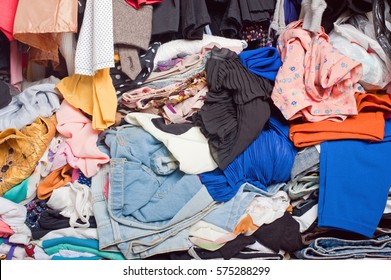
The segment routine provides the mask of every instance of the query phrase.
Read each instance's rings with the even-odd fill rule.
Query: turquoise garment
[[[87,252],[108,259],[121,260],[125,260],[124,256],[120,253],[116,252],[108,252],[99,250],[99,241],[95,239],[84,239],[72,237],[58,237],[60,238],[55,238],[47,240],[42,241],[42,247],[48,255],[52,255],[56,253],[60,250],[72,250],[78,252]]]
[[[69,250],[77,252],[85,252],[89,253],[102,257],[106,259],[117,260],[125,260],[124,256],[120,253],[112,252],[107,252],[98,250],[93,248],[76,245],[63,243],[64,244],[59,244],[49,247],[44,248],[45,253],[49,255],[49,256],[57,253],[61,250]]]
[[[64,257],[58,256],[54,256],[53,255],[52,260],[100,260],[103,258],[98,256],[84,257]]]
[[[29,177],[28,177],[20,183],[16,185],[9,190],[5,193],[4,193],[3,197],[15,203],[19,203],[25,199],[26,199],[27,195],[28,185],[28,181]]]
[[[94,239],[85,239],[73,237],[58,237],[60,238],[56,238],[45,240],[42,243],[42,247],[45,248],[51,247],[60,244],[71,244],[85,247],[89,247],[94,249],[98,249],[99,248],[99,244],[98,240]]]

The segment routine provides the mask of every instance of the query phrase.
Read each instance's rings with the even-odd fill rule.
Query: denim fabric
[[[106,135],[106,142],[110,149],[111,153],[110,176],[110,184],[108,204],[109,211],[113,219],[123,224],[144,229],[160,229],[182,209],[184,205],[194,197],[203,187],[197,176],[186,174],[178,169],[177,163],[166,147],[143,129],[137,126],[125,125],[116,130],[110,130]],[[189,217],[197,212],[186,213]]]
[[[126,125],[115,129],[106,130],[105,141],[110,150],[111,161],[110,166],[110,184],[107,202],[104,196],[104,190],[105,174],[100,172],[96,179],[94,176],[91,191],[93,195],[94,213],[98,226],[100,250],[116,244],[126,258],[144,258],[157,254],[178,250],[186,250],[189,246],[185,229],[204,217],[217,206],[206,189],[200,182],[197,176],[185,174],[178,169],[176,162],[164,145],[140,127],[130,125]]]
[[[294,159],[294,162],[291,171],[291,180],[296,180],[308,173],[311,169],[312,172],[314,169],[319,170],[320,154],[316,147],[315,146],[311,146],[300,150],[296,155]]]
[[[247,208],[256,196],[268,196],[270,197],[276,194],[284,184],[276,184],[272,185],[267,188],[268,191],[263,190],[249,183],[244,183],[239,189],[233,198],[228,201],[223,203],[219,208],[211,212],[202,219],[204,221],[219,227],[229,232],[233,232],[239,221],[242,215],[245,214]]]
[[[349,240],[330,237],[320,237],[315,240],[307,247],[294,253],[295,257],[301,259],[350,259],[373,258],[391,258],[391,236],[387,235],[382,235],[373,239],[363,240]]]
[[[218,206],[213,203],[209,204],[212,199],[208,194],[205,188],[188,204],[190,210],[193,204],[208,205],[193,217],[187,221],[185,220],[179,223],[174,222],[181,219],[179,212],[166,229],[158,231],[149,231],[135,228],[124,225],[117,222],[109,215],[107,202],[104,196],[104,185],[109,169],[108,165],[104,165],[97,175],[92,178],[92,184],[91,189],[94,214],[97,223],[97,227],[99,238],[99,249],[106,251],[121,251],[127,259],[146,258],[158,254],[170,252],[186,250],[189,248],[188,233],[186,229],[211,211]],[[139,237],[140,233],[144,233],[144,238]]]

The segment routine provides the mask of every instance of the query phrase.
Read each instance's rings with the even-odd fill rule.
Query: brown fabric
[[[19,41],[44,52],[46,57],[49,59],[58,57],[58,51],[61,41],[61,33],[66,32],[77,32],[77,10],[78,0],[52,0],[48,1],[44,0],[19,0],[14,23],[14,38]],[[56,62],[58,65],[58,58]]]
[[[65,185],[66,183],[71,182],[72,178],[72,167],[68,164],[64,166],[57,169],[53,171],[44,179],[43,179],[37,187],[37,197],[40,199],[46,199],[50,197],[53,191],[54,190]]]
[[[119,54],[121,62],[121,70],[130,78],[134,80],[141,71],[141,66],[139,56],[139,50],[147,50],[150,42],[152,29],[152,15],[153,7],[149,5],[143,6],[137,10],[135,9],[124,1],[120,0],[113,0],[113,31],[114,43]]]
[[[7,191],[27,178],[34,170],[38,161],[39,161],[56,132],[56,120],[54,115],[50,118],[45,118],[39,117],[31,124],[19,130],[12,128],[4,130],[0,133],[0,194],[1,196]]]
[[[42,50],[33,47],[29,50],[28,57],[29,63],[34,62],[45,67],[48,67],[48,61],[52,61],[53,69],[56,69],[60,63],[58,50],[57,52],[53,52]]]

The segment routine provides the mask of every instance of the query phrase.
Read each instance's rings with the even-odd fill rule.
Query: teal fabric
[[[108,259],[121,260],[125,260],[124,256],[120,253],[116,252],[108,252],[99,250],[99,241],[95,239],[84,239],[72,237],[58,237],[60,238],[55,238],[47,240],[42,241],[42,247],[48,255],[52,255],[56,253],[60,250],[70,250],[78,252],[87,252]]]
[[[69,250],[77,252],[85,252],[89,253],[102,257],[106,259],[117,260],[125,260],[124,256],[120,253],[110,252],[100,251],[100,250],[82,246],[70,244],[60,244],[50,247],[44,248],[45,253],[49,255],[49,256],[57,253],[61,250]]]
[[[99,256],[83,257],[64,257],[58,256],[54,256],[53,255],[52,260],[100,260],[103,258]]]
[[[28,185],[28,181],[29,177],[28,177],[20,183],[16,185],[9,190],[5,193],[4,193],[3,197],[15,203],[19,203],[25,199],[26,199],[27,195]]]

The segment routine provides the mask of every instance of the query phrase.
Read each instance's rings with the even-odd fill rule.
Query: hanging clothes
[[[77,31],[77,0],[57,0],[48,2],[39,0],[19,0],[15,18],[13,35],[15,39],[28,45],[36,49],[35,60],[48,60],[53,61],[55,68],[59,63],[59,57],[58,50],[61,43],[61,37],[62,33]]]
[[[134,8],[136,9],[140,9],[142,5],[152,5],[156,3],[160,3],[164,1],[162,0],[126,0],[126,2]]]
[[[0,31],[1,31],[5,34],[9,41],[11,41],[15,38],[13,38],[14,25],[15,17],[18,5],[19,0],[5,0],[7,1],[2,1],[1,6],[2,4],[0,11]]]
[[[152,19],[152,11],[153,9],[151,5],[144,6],[137,10],[120,0],[113,0],[113,31],[115,48],[118,50],[121,66],[121,71],[127,75],[131,80],[135,80],[138,75],[142,70],[139,55],[140,51],[147,51],[151,39]]]
[[[75,57],[75,74],[77,74],[93,76],[97,70],[101,70],[107,68],[114,67],[114,59],[113,28],[113,10],[112,1],[101,1],[87,0],[84,12],[83,21],[78,38]]]

